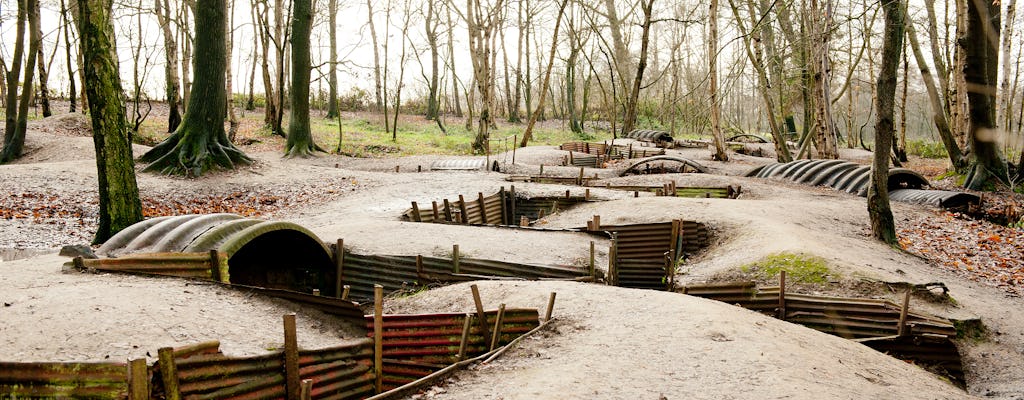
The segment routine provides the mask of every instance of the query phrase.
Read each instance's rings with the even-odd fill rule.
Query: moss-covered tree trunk
[[[12,115],[8,116],[4,138],[4,146],[0,158],[0,164],[9,162],[21,157],[23,151],[27,126],[27,119],[33,91],[34,67],[37,61],[38,51],[41,44],[41,36],[39,27],[39,16],[37,0],[24,0],[25,11],[29,26],[29,46],[24,71],[24,76],[21,84],[22,90],[18,100],[16,118],[13,131],[9,128]],[[9,90],[17,92],[17,81],[15,77],[13,84],[9,81]]]
[[[337,24],[338,0],[329,0],[328,6],[330,45],[330,62],[328,66],[329,72],[329,89],[330,97],[328,101],[327,119],[333,119],[339,116],[337,69]]]
[[[316,151],[322,151],[315,143],[311,135],[309,109],[309,93],[311,62],[310,53],[310,37],[313,17],[311,0],[293,0],[293,7],[291,46],[291,77],[292,87],[289,92],[291,107],[291,112],[285,153],[287,157],[306,157],[311,155]]]
[[[877,82],[877,117],[875,127],[875,149],[867,197],[872,233],[875,238],[890,245],[896,245],[897,239],[888,193],[889,150],[892,146],[894,131],[894,107],[897,82],[897,68],[900,61],[904,31],[902,11],[902,7],[899,0],[883,0],[882,5],[885,16],[885,22],[881,66]]]
[[[79,0],[78,4],[81,15],[81,48],[85,64],[91,67],[85,69],[85,91],[89,103],[96,157],[99,193],[99,225],[93,244],[102,243],[121,230],[143,219],[133,160],[131,143],[118,68],[114,31],[111,16],[112,0]]]
[[[193,60],[194,79],[187,108],[181,124],[173,134],[142,156],[141,161],[150,163],[144,170],[178,175],[197,176],[215,167],[231,169],[240,164],[247,164],[252,161],[241,151],[231,144],[224,128],[227,98],[225,87],[225,73],[227,65],[225,40],[227,20],[226,0],[197,0],[195,11],[195,51]]]
[[[26,6],[28,0],[18,0],[17,11],[16,34],[15,45],[10,67],[7,71],[6,82],[5,113],[4,138],[4,149],[0,151],[0,163],[6,162],[3,156],[8,145],[14,138],[17,123],[18,111],[17,105],[19,81],[24,53],[25,31],[28,17]]]
[[[999,141],[1000,134],[997,127],[996,114],[996,104],[1000,18],[999,2],[967,0],[967,27],[966,37],[958,41],[966,57],[963,72],[966,83],[970,122],[969,127],[969,136],[971,152],[971,160],[967,177],[964,186],[970,189],[981,190],[995,181],[1008,182],[1007,166]]]

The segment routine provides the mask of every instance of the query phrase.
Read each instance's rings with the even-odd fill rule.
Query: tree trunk
[[[814,105],[814,115],[816,130],[814,134],[814,143],[820,158],[829,159],[838,158],[838,150],[834,125],[830,108],[830,84],[829,41],[832,17],[830,0],[824,0],[826,3],[823,10],[817,0],[810,0],[811,7],[810,12],[812,20],[809,27],[811,39],[811,64]]]
[[[253,9],[256,13],[258,34],[260,42],[262,79],[264,83],[265,99],[264,122],[267,127],[273,127],[274,120],[277,114],[277,109],[280,105],[277,103],[274,84],[270,68],[270,24],[268,18],[268,8],[265,0],[259,0],[253,2]],[[273,135],[279,133],[272,130]]]
[[[1012,120],[1012,115],[1013,97],[1010,84],[1012,48],[1012,39],[1014,32],[1013,28],[1015,17],[1015,0],[1006,0],[1006,18],[1002,35],[1002,80],[1000,84],[1000,102],[996,124],[1002,127],[1004,132],[1009,133]]]
[[[291,108],[287,141],[285,149],[285,157],[308,157],[316,151],[322,151],[315,143],[312,137],[310,126],[309,103],[309,90],[311,70],[310,38],[311,34],[313,15],[311,0],[293,0],[292,30],[291,39],[291,75],[292,87],[289,92]]]
[[[933,113],[933,121],[946,150],[953,167],[958,170],[966,168],[966,160],[956,139],[950,127],[949,118],[944,104],[940,98],[932,75],[921,49],[913,23],[908,19],[906,26],[906,33],[923,81]]]
[[[338,92],[337,67],[338,60],[337,51],[337,24],[338,0],[328,0],[328,15],[329,25],[328,29],[330,48],[330,56],[328,68],[329,97],[326,118],[333,119],[339,116]]]
[[[13,131],[5,130],[5,139],[3,151],[0,155],[0,164],[7,163],[21,157],[23,151],[27,126],[28,113],[33,90],[33,83],[35,68],[33,68],[36,61],[41,40],[39,25],[38,0],[23,0],[29,27],[29,47],[27,51],[28,57],[25,64],[21,95],[18,101],[17,117]],[[9,79],[10,90],[14,92],[17,81],[11,84]]]
[[[460,97],[459,80],[456,73],[454,63],[454,38],[455,22],[452,18],[451,13],[451,8],[453,3],[445,3],[450,5],[446,9],[447,22],[448,26],[447,43],[447,47],[448,59],[447,68],[450,68],[452,87],[451,98],[454,105],[454,111],[455,117],[459,118],[463,117],[463,112]]]
[[[17,7],[16,37],[15,46],[11,62],[11,66],[7,72],[7,90],[5,102],[5,115],[4,146],[0,153],[0,164],[8,162],[7,156],[8,148],[13,148],[16,144],[16,136],[18,117],[19,82],[24,54],[25,32],[28,16],[28,8],[30,0],[18,0]],[[23,94],[30,91],[26,89],[22,89]],[[27,69],[31,70],[31,63],[29,63]],[[20,150],[16,153],[20,155]]]
[[[227,98],[227,102],[226,106],[228,117],[228,137],[231,142],[235,141],[236,135],[240,124],[235,112],[233,88],[233,74],[231,66],[232,62],[233,44],[233,36],[234,30],[229,28],[225,39],[226,51],[226,58],[228,65],[225,72],[225,87]],[[234,10],[235,0],[226,0],[229,2],[228,6],[230,18],[228,24],[229,27],[233,26],[234,18]]]
[[[381,68],[378,42],[374,20],[374,14],[372,6],[372,0],[367,0],[368,14],[368,23],[370,31],[371,41],[373,50],[374,64],[374,79],[375,97],[374,110],[379,111],[383,108],[384,102],[382,91]]]
[[[517,13],[517,34],[516,63],[514,71],[515,76],[514,89],[514,93],[511,101],[512,105],[509,109],[510,113],[508,120],[513,123],[521,123],[522,121],[519,108],[522,100],[522,85],[524,84],[522,73],[522,65],[524,54],[524,38],[526,34],[523,29],[529,29],[524,25],[523,14],[524,3],[528,6],[528,0],[523,0],[518,2]]]
[[[213,168],[231,169],[240,164],[250,164],[250,158],[231,144],[224,129],[227,98],[224,81],[227,66],[225,37],[227,33],[227,13],[225,0],[197,0],[196,13],[196,57],[194,61],[195,78],[192,91],[195,95],[187,108],[182,122],[173,134],[142,156],[139,160],[150,163],[144,170],[196,177]]]
[[[66,66],[69,83],[69,89],[68,93],[69,97],[69,113],[73,113],[76,112],[76,83],[74,71],[74,60],[72,59],[71,44],[69,30],[70,20],[68,16],[67,8],[64,0],[61,0],[61,9],[62,27],[65,43]]]
[[[467,0],[466,20],[468,24],[470,55],[475,77],[476,88],[481,97],[481,110],[479,114],[477,133],[472,144],[473,149],[478,152],[485,151],[488,132],[492,124],[492,114],[494,98],[494,86],[491,54],[493,50],[491,37],[495,32],[499,11],[503,6],[503,1],[499,0],[485,12],[479,0]]]
[[[49,99],[49,93],[47,85],[48,81],[48,75],[46,65],[46,59],[44,49],[40,38],[40,44],[38,45],[36,61],[39,76],[38,83],[38,97],[42,110],[42,114],[44,118],[52,115]],[[40,24],[36,24],[35,29],[38,31],[34,33],[37,37],[42,38],[42,33]],[[38,0],[35,3],[36,10],[35,11],[36,15],[39,15],[39,3]]]
[[[878,240],[893,246],[897,245],[897,239],[894,222],[889,200],[888,189],[889,153],[894,133],[894,106],[897,81],[897,71],[903,39],[903,26],[902,7],[899,0],[883,0],[882,5],[885,15],[885,23],[881,67],[877,83],[878,90],[877,117],[875,128],[875,148],[871,173],[871,179],[868,190],[868,208],[873,236]]]
[[[644,16],[644,21],[642,25],[641,48],[639,61],[627,102],[624,119],[622,127],[622,135],[625,136],[634,129],[636,122],[638,110],[639,93],[641,86],[644,72],[647,66],[648,52],[652,14],[652,9],[654,0],[648,0],[641,3]]]
[[[715,149],[714,159],[721,161],[728,161],[728,156],[725,147],[723,136],[721,129],[720,114],[720,106],[718,102],[717,74],[718,44],[717,12],[718,4],[718,0],[711,0],[709,8],[708,21],[709,27],[708,50],[709,70],[708,74],[709,78],[709,95],[710,117],[711,127]]]
[[[902,75],[900,103],[900,116],[899,141],[893,140],[893,151],[895,155],[894,167],[902,167],[902,162],[907,162],[906,143],[907,115],[907,102],[909,75],[909,61],[907,55],[907,44],[904,36],[901,41]]]
[[[984,0],[967,0],[967,36],[957,41],[966,57],[966,62],[963,73],[966,84],[970,119],[971,163],[964,187],[974,190],[983,190],[995,182],[1009,183],[1007,167],[999,141],[1000,136],[995,114],[998,70],[998,49],[1000,29],[1000,13],[999,4]]]
[[[276,106],[271,125],[271,131],[275,134],[286,138],[286,135],[282,127],[284,113],[287,88],[285,78],[287,68],[285,60],[286,56],[288,37],[288,32],[285,26],[285,18],[284,13],[285,7],[282,0],[275,0],[274,5],[274,34],[272,40],[274,44],[276,61],[275,68],[276,85],[277,89],[276,96]]]
[[[85,89],[89,102],[96,159],[99,196],[99,224],[93,244],[102,243],[121,230],[143,219],[141,204],[136,180],[131,143],[118,68],[114,31],[111,15],[112,0],[79,0],[78,5],[81,15],[81,47],[85,63],[91,67],[86,70]]]
[[[187,109],[191,100],[192,82],[192,72],[191,72],[193,53],[193,38],[190,31],[189,14],[189,10],[186,6],[189,1],[184,1],[178,8],[179,17],[178,24],[182,38],[181,77],[183,94],[181,98],[182,108]],[[198,39],[198,25],[195,34],[195,39]],[[196,20],[198,23],[198,16]]]
[[[556,24],[554,28],[552,39],[552,43],[542,85],[541,87],[548,87],[550,80],[550,76],[557,47],[558,41],[558,35],[562,18],[569,0],[562,0],[556,19]],[[542,90],[538,102],[537,109],[531,113],[530,118],[519,145],[521,147],[526,147],[532,136],[532,131],[537,121],[539,115],[544,106],[545,100],[545,95],[546,91]],[[530,98],[528,93],[527,98]]]
[[[155,0],[155,6],[154,11],[161,26],[163,36],[166,61],[165,66],[165,91],[167,103],[169,111],[168,116],[168,125],[167,132],[174,132],[181,121],[181,117],[179,109],[180,102],[179,93],[180,79],[178,73],[178,67],[177,44],[175,41],[175,37],[171,29],[171,20],[168,0]]]
[[[439,118],[440,101],[439,100],[439,77],[440,73],[439,66],[438,33],[437,31],[438,23],[438,18],[435,12],[435,1],[427,1],[427,11],[424,22],[425,26],[425,32],[431,58],[431,73],[429,81],[429,87],[426,117],[429,120],[435,120]]]

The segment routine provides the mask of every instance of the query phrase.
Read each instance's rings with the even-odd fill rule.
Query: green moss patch
[[[786,271],[788,281],[800,283],[821,284],[836,280],[838,276],[828,268],[827,261],[820,257],[808,254],[785,252],[770,254],[758,261],[740,267],[744,272],[753,273],[764,279],[771,279],[778,276],[781,271]]]

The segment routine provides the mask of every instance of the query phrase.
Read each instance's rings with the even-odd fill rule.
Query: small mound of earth
[[[91,120],[87,115],[78,113],[62,113],[38,120],[33,120],[28,123],[29,135],[36,133],[43,133],[61,136],[76,137],[91,137]]]
[[[545,309],[549,293],[558,293],[553,315],[558,319],[550,327],[527,339],[497,360],[457,374],[442,387],[431,389],[431,398],[462,399],[498,398],[517,399],[557,397],[563,399],[675,398],[704,399],[730,398],[741,393],[743,398],[795,398],[799,399],[850,398],[968,399],[963,391],[918,367],[868,349],[859,344],[722,303],[679,294],[566,282],[488,282],[477,282],[485,308],[493,309],[500,305]],[[463,283],[388,302],[389,312],[469,312],[474,309],[469,283]]]

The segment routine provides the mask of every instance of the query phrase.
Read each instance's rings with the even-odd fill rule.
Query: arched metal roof
[[[667,155],[660,155],[662,156],[657,156],[641,159],[634,162],[621,173],[620,176],[624,176],[632,172],[638,172],[638,168],[649,163],[662,161],[663,162],[676,162],[690,167],[702,173],[706,173],[707,171],[706,167],[695,161],[687,158]]]
[[[745,176],[752,177],[783,179],[814,186],[826,186],[860,196],[866,196],[868,185],[870,181],[870,166],[862,165],[847,161],[839,160],[797,160],[787,163],[774,163],[755,168],[745,174]],[[926,178],[914,171],[903,168],[893,168],[889,170],[888,186],[889,190],[904,189],[919,189],[930,184]]]

